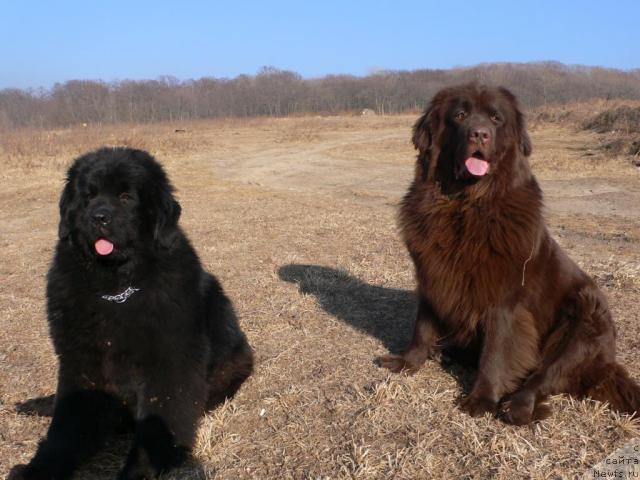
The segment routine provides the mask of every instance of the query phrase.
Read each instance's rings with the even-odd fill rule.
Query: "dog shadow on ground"
[[[279,268],[278,272],[280,279],[298,285],[300,292],[314,295],[325,311],[358,330],[377,338],[392,353],[398,354],[406,349],[412,338],[416,312],[416,299],[413,291],[371,285],[351,275],[344,271],[325,266],[296,264],[288,264]],[[465,394],[470,391],[475,373],[475,365],[457,351],[450,350],[442,354],[440,361],[442,368],[454,377],[461,386]]]
[[[358,330],[379,339],[388,350],[394,353],[398,353],[407,346],[411,339],[416,307],[414,292],[372,285],[350,275],[344,271],[324,266],[295,264],[281,266],[277,273],[281,279],[298,285],[300,292],[314,295],[325,311]]]
[[[105,480],[115,478],[119,470],[123,466],[134,434],[130,433],[120,433],[109,439],[105,447],[89,461],[78,469],[73,478],[80,480]],[[16,411],[20,414],[30,416],[52,417],[54,408],[55,394],[37,397],[16,403]],[[204,468],[195,458],[191,457],[183,466],[161,475],[162,480],[204,480],[208,478]]]

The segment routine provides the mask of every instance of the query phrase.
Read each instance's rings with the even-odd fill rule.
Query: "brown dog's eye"
[[[456,113],[455,118],[460,121],[464,120],[466,118],[467,114],[465,111],[458,111],[460,112]]]
[[[127,193],[125,192],[120,194],[119,198],[121,202],[126,204],[128,202],[134,199],[133,198],[129,193]]]
[[[496,112],[495,112],[490,115],[490,119],[494,122],[498,122],[500,121],[500,117],[498,113]]]

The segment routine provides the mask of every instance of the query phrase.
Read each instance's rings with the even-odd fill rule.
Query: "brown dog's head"
[[[424,177],[434,176],[447,190],[456,190],[475,183],[485,177],[491,178],[503,173],[508,174],[516,167],[515,163],[531,154],[531,145],[525,126],[525,122],[514,95],[506,89],[470,84],[461,86],[443,89],[435,95],[426,111],[414,125],[412,141],[420,153]]]

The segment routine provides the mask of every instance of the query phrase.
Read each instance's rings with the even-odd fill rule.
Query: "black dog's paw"
[[[126,464],[118,476],[118,480],[155,480],[158,476],[158,471],[151,461],[148,455],[144,449],[140,449],[130,456]]]
[[[30,465],[19,464],[21,465],[15,465],[10,471],[7,477],[7,480],[54,480],[54,475],[46,472],[39,469],[35,469]]]
[[[155,469],[150,465],[134,465],[130,467],[125,467],[118,475],[118,480],[157,480],[158,475]]]
[[[147,469],[142,467],[136,467],[132,469],[127,468],[121,471],[117,478],[120,480],[157,480],[157,475],[154,468],[149,468]]]
[[[21,414],[26,415],[34,415],[51,417],[53,414],[55,399],[55,394],[34,398],[21,402],[16,403],[16,411]]]
[[[25,475],[26,473],[27,466],[23,464],[19,464],[21,465],[15,465],[10,471],[7,477],[7,480],[25,480],[29,478]]]

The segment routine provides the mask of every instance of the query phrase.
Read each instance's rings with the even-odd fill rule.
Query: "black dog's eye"
[[[501,119],[500,115],[498,112],[494,112],[490,114],[490,117],[491,121],[498,123]]]
[[[455,115],[455,119],[459,121],[463,121],[467,116],[467,112],[466,112],[462,110],[462,111],[457,112]]]
[[[120,201],[124,204],[125,204],[133,200],[133,196],[131,194],[124,192],[119,195],[119,197]]]

